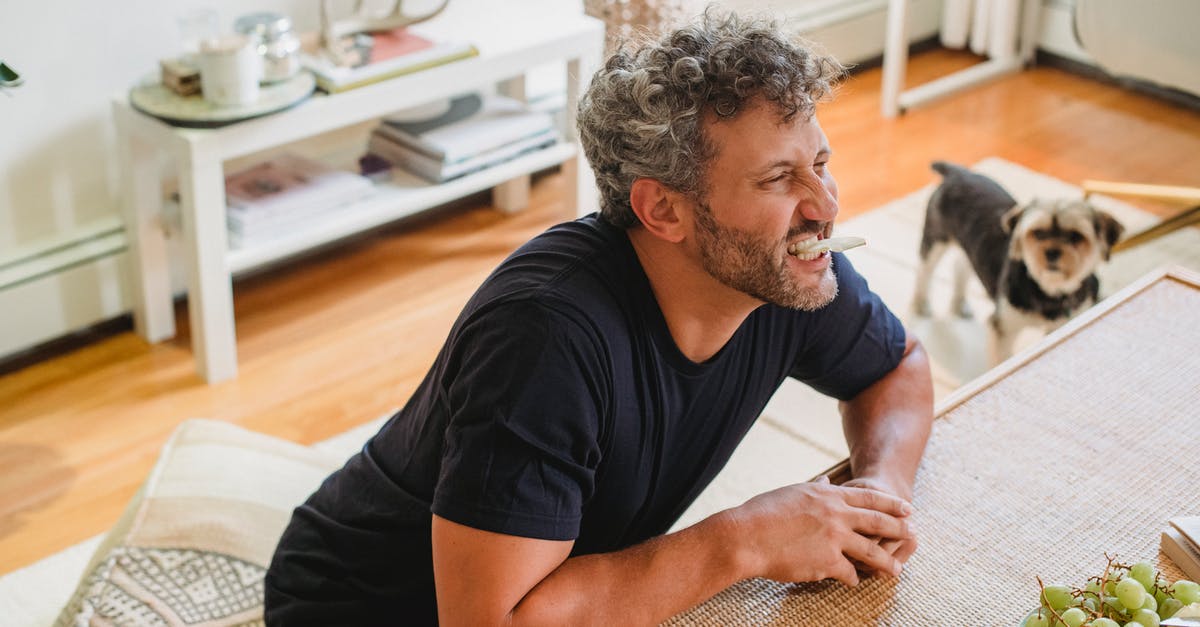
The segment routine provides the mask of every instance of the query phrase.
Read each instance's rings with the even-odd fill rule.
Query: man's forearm
[[[928,359],[920,344],[910,339],[899,365],[891,372],[851,400],[842,403],[843,426],[850,452],[851,471],[855,478],[864,477],[883,482],[900,497],[911,499],[912,483],[931,430],[933,395]]]
[[[579,556],[567,560],[529,592],[513,611],[511,625],[656,624],[711,597],[755,570],[748,552],[740,550],[735,526],[727,512],[721,512],[687,528],[614,553]]]

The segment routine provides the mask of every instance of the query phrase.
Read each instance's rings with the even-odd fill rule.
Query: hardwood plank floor
[[[562,201],[564,183],[556,173],[537,178],[530,209],[510,216],[493,210],[482,196],[389,228],[269,272],[239,280],[234,287],[241,375],[235,380],[208,387],[194,373],[184,306],[177,307],[178,337],[150,347],[130,332],[115,332],[77,348],[0,376],[0,573],[9,572],[102,531],[112,524],[145,476],[163,442],[179,422],[190,417],[218,418],[306,444],[323,439],[399,407],[423,377],[460,307],[490,270],[516,246],[553,223],[571,218]],[[995,155],[1073,183],[1085,178],[1200,186],[1200,113],[1050,68],[1041,67],[985,85],[887,121],[879,115],[879,68],[854,74],[819,115],[836,153],[832,166],[841,186],[842,217],[854,216],[935,180],[928,162],[941,158],[967,164]],[[912,85],[977,62],[971,55],[938,50],[913,56],[908,74]],[[1160,214],[1171,206],[1131,201]]]

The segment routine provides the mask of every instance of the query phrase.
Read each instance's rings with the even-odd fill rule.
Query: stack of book
[[[369,180],[356,174],[336,169],[324,163],[292,154],[283,154],[227,176],[225,183],[227,210],[226,216],[230,247],[246,248],[313,226],[345,207],[374,193],[375,188]]]
[[[351,37],[338,43],[336,48],[301,53],[302,64],[315,76],[317,87],[329,93],[337,93],[477,55],[478,51],[472,44],[460,41],[440,41],[420,33],[413,26]]]
[[[518,100],[496,95],[469,94],[452,100],[444,110],[428,116],[399,115],[387,117],[373,130],[368,145],[368,152],[431,181],[439,183],[507,161],[526,153],[552,145],[560,140],[552,114],[533,110]]]
[[[1200,515],[1178,517],[1170,519],[1167,528],[1163,530],[1161,541],[1161,549],[1192,581],[1200,581]]]

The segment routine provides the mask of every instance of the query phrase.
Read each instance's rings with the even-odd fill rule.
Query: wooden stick
[[[1099,193],[1150,198],[1161,200],[1176,201],[1188,203],[1200,203],[1200,187],[1193,187],[1158,185],[1090,180],[1084,180],[1081,186],[1087,196],[1093,193]]]

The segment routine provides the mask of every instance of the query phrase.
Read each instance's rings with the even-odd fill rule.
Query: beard
[[[697,238],[703,270],[723,284],[761,301],[792,309],[814,311],[827,305],[836,297],[838,290],[836,278],[831,264],[816,281],[815,285],[805,285],[789,272],[782,254],[788,242],[771,242],[747,232],[717,223],[708,204],[697,203]],[[793,237],[815,229],[794,229],[788,235]]]

